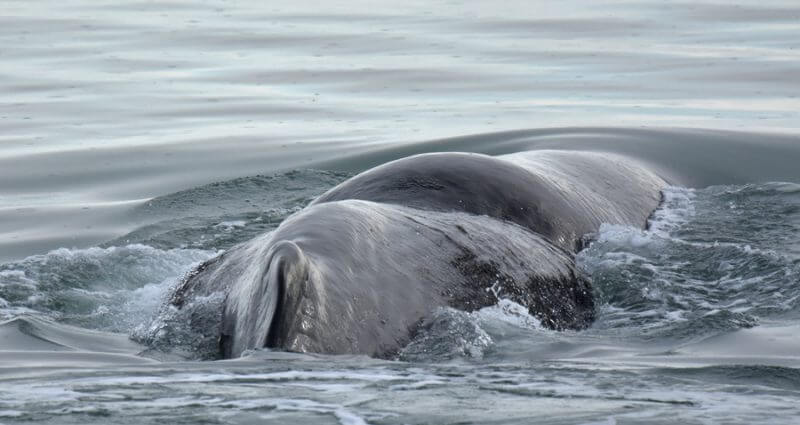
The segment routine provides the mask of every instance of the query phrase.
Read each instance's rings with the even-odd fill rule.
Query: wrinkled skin
[[[658,206],[664,180],[631,161],[617,156],[578,152],[538,151],[501,158],[459,153],[427,154],[401,159],[365,172],[337,186],[282,223],[275,232],[248,241],[203,264],[176,288],[169,303],[180,309],[191,299],[222,290],[226,297],[218,328],[220,357],[238,357],[244,350],[265,347],[301,352],[390,356],[409,342],[419,324],[438,307],[447,306],[470,311],[496,303],[499,298],[508,298],[527,307],[544,325],[556,329],[583,329],[591,323],[595,314],[590,286],[575,273],[574,256],[583,235],[597,231],[602,222],[643,227],[650,213]]]

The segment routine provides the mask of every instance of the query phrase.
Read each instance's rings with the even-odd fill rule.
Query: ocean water
[[[620,423],[797,423],[800,410],[800,135],[800,7],[788,1],[678,3],[613,1],[521,2],[345,2],[335,4],[234,2],[6,1],[0,4],[0,371],[0,423],[318,423],[322,424],[497,423],[609,424]],[[260,351],[233,360],[200,362],[160,356],[132,339],[158,310],[168,289],[194,266],[239,242],[269,231],[327,189],[369,167],[410,154],[448,150],[503,154],[541,148],[607,150],[645,159],[656,157],[695,171],[686,187],[669,187],[647,230],[605,225],[578,257],[579,270],[592,282],[597,300],[597,322],[584,332],[556,332],[545,329],[521,307],[508,301],[471,313],[441,308],[395,360]]]

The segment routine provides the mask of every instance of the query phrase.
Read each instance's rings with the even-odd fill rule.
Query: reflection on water
[[[477,2],[357,2],[336,6],[303,1],[284,4],[173,1],[169,2],[14,2],[5,2],[0,35],[4,47],[1,89],[10,99],[2,107],[4,156],[65,149],[190,143],[216,146],[222,143],[276,148],[286,143],[315,141],[400,142],[520,128],[585,125],[643,126],[660,125],[731,129],[798,130],[800,103],[798,34],[800,9],[789,2],[753,2],[748,6],[721,3],[707,5],[577,1],[535,5],[524,1],[504,2],[503,6]]]
[[[800,64],[800,8],[790,2],[754,1],[744,5],[580,0],[533,5],[526,1],[495,3],[450,1],[444,2],[202,2],[177,0],[160,2],[118,1],[37,2],[7,1],[0,5],[0,92],[0,236],[0,258],[19,258],[61,246],[88,246],[132,229],[119,208],[107,205],[151,197],[221,179],[301,167],[379,146],[522,128],[593,126],[669,126],[797,133],[800,120]],[[53,216],[58,223],[32,231]]]
[[[236,361],[160,363],[124,334],[156,309],[164,289],[196,262],[277,225],[283,218],[350,174],[296,170],[316,168],[355,172],[400,156],[431,150],[467,150],[501,155],[530,147],[604,149],[636,155],[668,155],[676,170],[699,169],[724,180],[734,168],[741,179],[796,180],[794,151],[800,129],[800,6],[790,1],[707,2],[703,4],[624,0],[544,2],[387,1],[307,2],[8,0],[0,4],[0,306],[0,353],[0,423],[225,423],[302,422],[351,424],[386,423],[795,423],[800,386],[798,374],[796,188],[790,185],[728,186],[697,193],[678,189],[651,232],[608,227],[582,261],[594,278],[601,304],[597,326],[583,333],[545,331],[510,304],[472,313],[438,311],[434,326],[404,353],[410,362],[260,352]],[[742,141],[763,143],[762,162],[748,159]],[[701,140],[708,149],[691,158],[675,146],[691,147]],[[750,132],[740,133],[674,130],[675,126]],[[699,258],[706,269],[679,266]],[[565,128],[489,134],[505,130]],[[669,132],[639,129],[670,126]]]

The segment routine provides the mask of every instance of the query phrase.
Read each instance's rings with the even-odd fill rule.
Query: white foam
[[[367,425],[366,420],[351,410],[341,405],[320,402],[304,399],[270,399],[272,400],[257,401],[253,404],[253,399],[238,403],[239,407],[249,406],[245,408],[273,407],[278,410],[310,412],[328,414],[332,414],[338,421],[342,425]]]
[[[17,418],[22,416],[26,413],[21,411],[15,410],[0,410],[0,418]]]
[[[186,249],[176,249],[164,250],[140,244],[103,248],[95,247],[83,249],[60,248],[44,254],[31,256],[15,263],[6,264],[7,270],[0,271],[0,294],[13,290],[14,298],[0,299],[0,315],[11,318],[23,309],[27,312],[38,312],[57,317],[71,316],[84,322],[88,319],[97,321],[97,327],[118,331],[127,331],[132,323],[140,322],[143,314],[154,311],[161,299],[160,294],[168,285],[192,266],[214,255],[214,251]],[[62,310],[51,311],[54,305],[53,299],[59,297],[76,298],[93,309],[88,313],[79,312],[81,308],[73,303],[65,304]]]
[[[11,285],[25,287],[29,289],[36,289],[36,281],[31,279],[27,277],[25,272],[21,270],[4,270],[0,272],[0,289]]]
[[[235,228],[240,228],[246,226],[247,222],[248,221],[242,220],[237,220],[233,221],[224,221],[219,223],[214,226],[216,228],[222,228],[226,230],[229,230]]]
[[[664,199],[661,205],[653,214],[649,222],[649,231],[667,238],[670,234],[683,225],[692,217],[696,214],[694,202],[696,195],[695,190],[691,189],[673,186],[663,189],[662,192]]]
[[[394,391],[402,391],[423,389],[438,386],[446,385],[446,382],[441,380],[423,380],[407,384],[393,385],[388,388]]]
[[[598,234],[597,242],[606,243],[610,243],[616,246],[621,246],[638,248],[646,246],[658,240],[654,236],[658,233],[647,231],[628,226],[607,224],[607,223],[601,224]]]
[[[506,299],[500,299],[497,304],[483,308],[471,314],[480,320],[486,320],[497,321],[510,324],[522,328],[541,330],[545,330],[540,320],[530,315],[527,308],[513,301]]]

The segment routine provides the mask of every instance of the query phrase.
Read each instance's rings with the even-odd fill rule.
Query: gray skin
[[[597,231],[602,222],[642,227],[659,203],[664,180],[633,161],[620,156],[581,152],[536,151],[497,158],[478,154],[446,153],[417,155],[384,164],[345,181],[284,222],[275,231],[239,245],[198,267],[173,291],[169,305],[182,310],[194,300],[216,293],[224,294],[223,308],[216,325],[201,331],[218,342],[216,357],[239,357],[245,350],[266,347],[289,351],[390,357],[409,342],[420,324],[442,305],[470,311],[494,304],[503,297],[523,305],[546,326],[557,330],[586,328],[594,318],[594,305],[590,286],[575,273],[574,257],[583,235]]]

